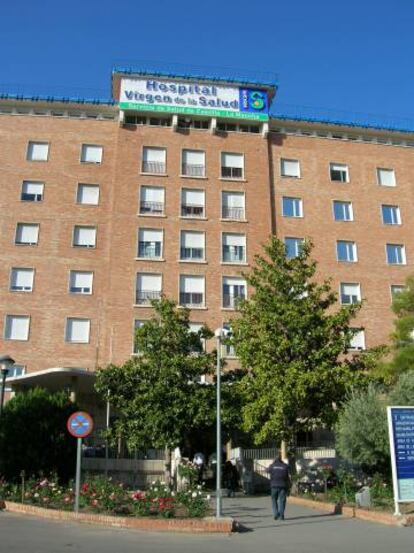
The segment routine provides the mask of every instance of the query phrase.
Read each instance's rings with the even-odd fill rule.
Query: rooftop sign
[[[149,111],[231,118],[267,121],[269,108],[268,91],[261,89],[231,86],[225,86],[217,84],[199,84],[188,81],[162,80],[151,78],[122,78],[119,105],[120,109],[129,110]]]

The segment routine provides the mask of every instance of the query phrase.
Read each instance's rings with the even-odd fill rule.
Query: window
[[[164,202],[165,192],[164,188],[148,186],[141,186],[140,191],[140,214],[145,215],[163,215],[164,211]]]
[[[341,304],[347,305],[350,304],[358,304],[361,300],[360,284],[356,283],[340,283],[340,292]]]
[[[22,201],[39,202],[43,200],[44,184],[45,183],[37,182],[23,181],[22,185],[21,198]]]
[[[28,268],[12,268],[11,272],[10,283],[10,291],[33,292],[34,269]]]
[[[303,238],[286,237],[284,243],[285,241],[285,245],[286,253],[287,258],[292,258],[297,257],[300,253],[303,242]]]
[[[89,343],[90,329],[90,319],[72,318],[68,318],[66,321],[65,338],[66,342],[73,343]]]
[[[138,319],[134,320],[134,326],[133,345],[133,354],[137,355],[141,353],[140,352],[136,343],[136,331],[142,327],[145,323],[145,321],[143,320],[136,320]]]
[[[396,185],[395,171],[393,169],[377,168],[377,178],[378,184],[384,186],[395,187]]]
[[[70,271],[70,281],[69,288],[71,293],[78,294],[88,295],[92,294],[93,276],[93,272],[85,271]]]
[[[298,160],[282,159],[281,160],[281,176],[289,177],[300,178],[300,164]]]
[[[357,262],[357,251],[355,242],[351,241],[337,241],[336,246],[337,244],[337,260],[345,262]]]
[[[15,243],[18,245],[37,245],[38,241],[39,229],[39,224],[25,223],[18,223],[16,229]]]
[[[189,332],[195,334],[199,336],[203,328],[205,328],[205,324],[203,323],[189,322]],[[201,351],[205,351],[206,341],[202,336],[200,339],[201,343],[201,347],[202,348],[196,347],[195,343],[191,350],[192,353],[201,353]],[[199,382],[205,383],[205,375],[201,375]]]
[[[156,259],[160,259],[162,256],[163,234],[163,230],[151,229],[140,229],[139,234],[138,257],[143,258]]]
[[[180,275],[180,305],[188,307],[204,307],[204,300],[205,280],[204,276],[198,276],[194,275],[190,276],[186,276]]]
[[[168,127],[172,125],[172,121],[171,117],[152,117],[150,118],[149,119],[149,125],[154,126],[164,126]]]
[[[143,149],[142,172],[147,173],[162,174],[166,174],[166,149],[162,148],[144,147]]]
[[[25,375],[25,367],[26,366],[13,364],[13,365],[9,367],[8,373],[6,379],[6,384],[5,391],[12,391],[12,387],[7,385],[7,380],[12,379]]]
[[[343,201],[333,201],[334,221],[353,221],[353,210],[351,202]]]
[[[91,226],[81,226],[77,225],[74,227],[73,242],[73,247],[92,248],[96,248],[96,228]]]
[[[386,244],[386,258],[388,264],[393,264],[397,265],[406,264],[405,248],[404,245],[398,244]]]
[[[5,328],[5,340],[10,340],[27,341],[29,338],[30,318],[29,316],[15,315],[6,315]]]
[[[288,217],[303,217],[303,212],[302,201],[300,198],[286,197],[282,197],[282,210],[283,216]]]
[[[100,192],[99,185],[89,184],[78,184],[77,195],[77,203],[87,205],[98,205]]]
[[[244,158],[243,154],[227,153],[221,153],[221,178],[238,179],[242,179],[244,175]]]
[[[81,148],[81,163],[90,163],[99,164],[102,162],[103,148],[102,146],[97,145],[83,144]]]
[[[209,127],[209,121],[207,120],[201,120],[186,118],[178,118],[178,127],[181,128],[187,128],[204,129],[208,129]]]
[[[205,256],[205,232],[181,231],[180,250],[180,260],[199,261],[204,260]]]
[[[232,358],[236,357],[236,354],[234,345],[228,342],[228,338],[226,338],[225,340],[224,338],[223,349],[223,356],[227,358]],[[230,324],[229,322],[225,322],[224,324],[223,322],[223,328],[231,333],[232,329]]]
[[[222,194],[222,219],[241,220],[245,220],[245,194],[242,192],[231,192],[224,191]]]
[[[235,277],[223,277],[223,308],[230,308],[234,309],[237,305],[237,302],[246,298],[246,282],[244,279]]]
[[[182,175],[194,177],[205,177],[205,151],[189,150],[183,150],[182,155]]]
[[[239,263],[244,263],[246,260],[246,236],[243,234],[237,234],[223,233],[222,238],[222,262]]]
[[[152,300],[156,300],[160,299],[161,295],[162,285],[162,276],[158,274],[137,273],[136,280],[136,299],[135,301],[136,305],[150,305]]]
[[[381,205],[382,215],[382,219],[384,224],[393,225],[400,225],[401,223],[400,210],[398,206],[392,205]]]
[[[349,182],[349,172],[348,167],[347,165],[334,163],[330,163],[330,175],[331,181],[344,182]]]
[[[405,291],[406,287],[405,285],[392,285],[390,286],[391,294],[391,298],[393,301],[394,296],[404,291]]]
[[[350,343],[349,350],[365,350],[365,334],[364,330],[358,330],[358,331],[352,338]]]
[[[182,217],[205,217],[205,190],[182,189],[181,212]]]
[[[27,152],[27,160],[34,161],[48,161],[49,144],[46,142],[29,142]]]

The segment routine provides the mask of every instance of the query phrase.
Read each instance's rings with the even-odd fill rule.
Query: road
[[[346,518],[296,506],[288,506],[285,522],[273,521],[270,511],[270,499],[264,497],[224,499],[224,514],[238,519],[248,530],[231,536],[215,535],[192,535],[165,533],[153,533],[72,523],[50,521],[4,512],[0,513],[0,553],[179,553],[359,553],[414,553],[414,528],[389,527]]]

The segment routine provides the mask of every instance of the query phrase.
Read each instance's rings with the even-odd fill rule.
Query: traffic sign
[[[92,417],[87,413],[83,411],[79,411],[72,414],[69,418],[67,422],[67,430],[73,437],[78,438],[84,438],[90,435],[92,431],[94,426]]]

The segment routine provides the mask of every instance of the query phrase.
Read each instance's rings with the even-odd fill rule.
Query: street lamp
[[[10,356],[6,355],[4,356],[0,356],[0,361],[2,380],[2,386],[0,400],[0,417],[2,414],[4,402],[5,387],[6,383],[6,378],[9,372],[9,367],[13,365],[14,361]]]
[[[221,354],[222,338],[226,337],[230,335],[230,330],[223,328],[217,328],[214,333],[217,341],[217,353],[216,376],[216,397],[217,401],[216,412],[216,518],[220,518],[222,514],[221,477],[221,462],[222,454],[221,431]]]

